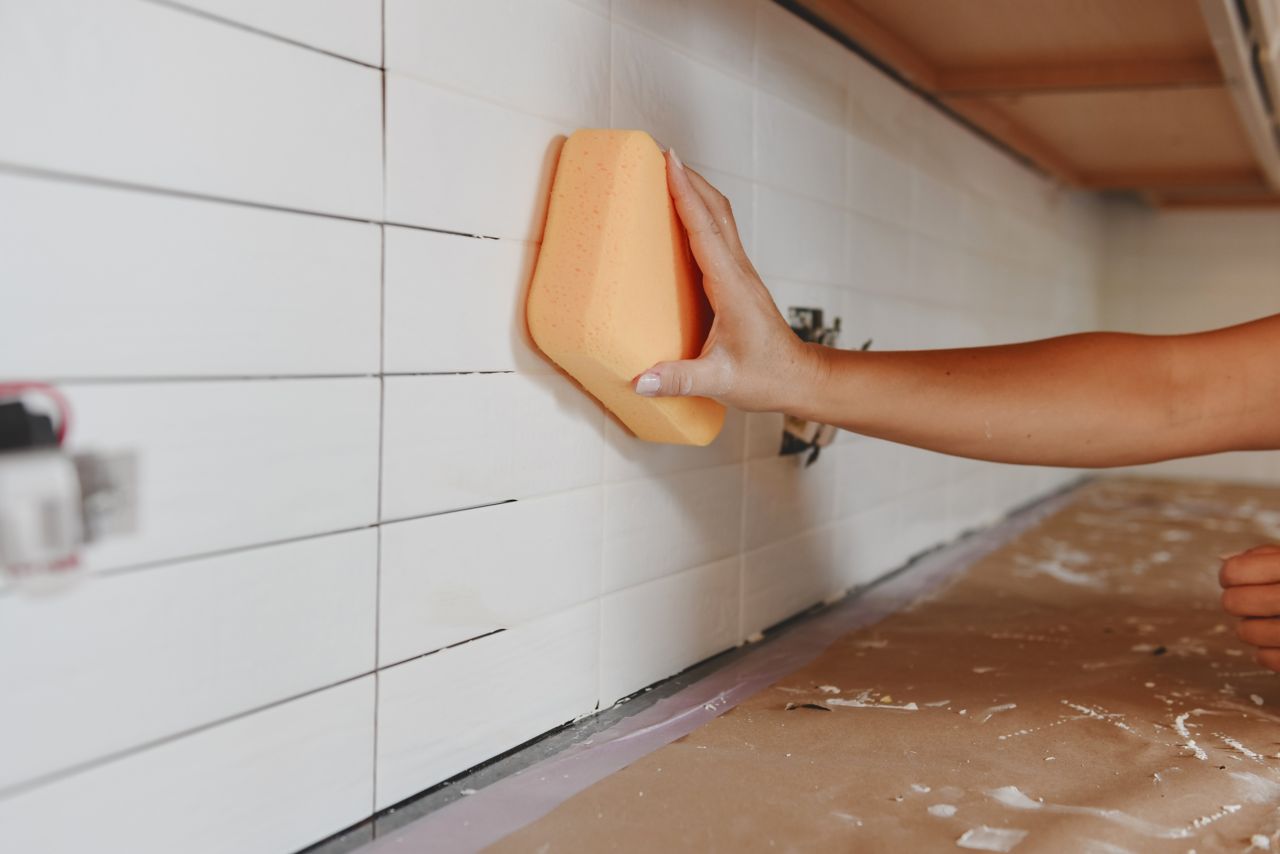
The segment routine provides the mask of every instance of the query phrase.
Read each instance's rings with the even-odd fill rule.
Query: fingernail
[[[655,373],[649,372],[640,376],[636,382],[635,387],[635,392],[640,395],[645,396],[652,396],[656,395],[660,387],[660,377]]]
[[[684,170],[684,165],[674,148],[669,148],[668,153],[675,166],[679,169]]]

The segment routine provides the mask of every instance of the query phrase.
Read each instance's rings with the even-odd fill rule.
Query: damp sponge
[[[554,178],[544,234],[526,305],[529,330],[538,347],[593,395],[641,440],[704,446],[715,438],[724,423],[724,407],[710,399],[693,397],[647,398],[633,392],[633,379],[658,361],[694,358],[700,353],[713,317],[668,190],[665,159],[652,137],[641,131],[585,129],[572,134],[563,147]]]

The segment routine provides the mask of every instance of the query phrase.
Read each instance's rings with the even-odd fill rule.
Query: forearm
[[[864,434],[955,455],[1002,462],[1068,466],[1099,467],[1141,463],[1220,450],[1241,442],[1222,429],[1230,415],[1229,388],[1214,396],[1206,395],[1194,363],[1196,345],[1188,338],[1094,333],[998,347],[910,352],[869,352],[814,350],[807,376],[794,384],[795,393],[785,408],[797,415]]]

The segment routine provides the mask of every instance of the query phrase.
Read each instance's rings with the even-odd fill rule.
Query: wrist
[[[786,414],[810,420],[822,420],[817,415],[831,372],[831,348],[817,343],[798,341],[790,360],[791,367],[781,392],[782,397],[778,410]]]

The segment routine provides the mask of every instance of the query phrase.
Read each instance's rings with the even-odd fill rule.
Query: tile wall
[[[913,349],[1010,341],[1088,328],[1097,323],[1098,205],[1055,189],[768,0],[173,0],[0,0],[0,363],[5,377],[56,381],[75,406],[72,446],[138,453],[142,520],[136,534],[89,548],[81,581],[51,591],[0,588],[0,833],[10,850],[279,851],[301,848],[529,739],[681,670],[1068,480],[1071,472],[983,465],[845,435],[809,469],[778,457],[780,418],[731,414],[722,437],[705,450],[638,443],[531,349],[521,322],[521,300],[540,234],[544,202],[561,135],[583,125],[647,128],[730,196],[751,254],[781,306],[816,306],[843,319],[846,344]]]

